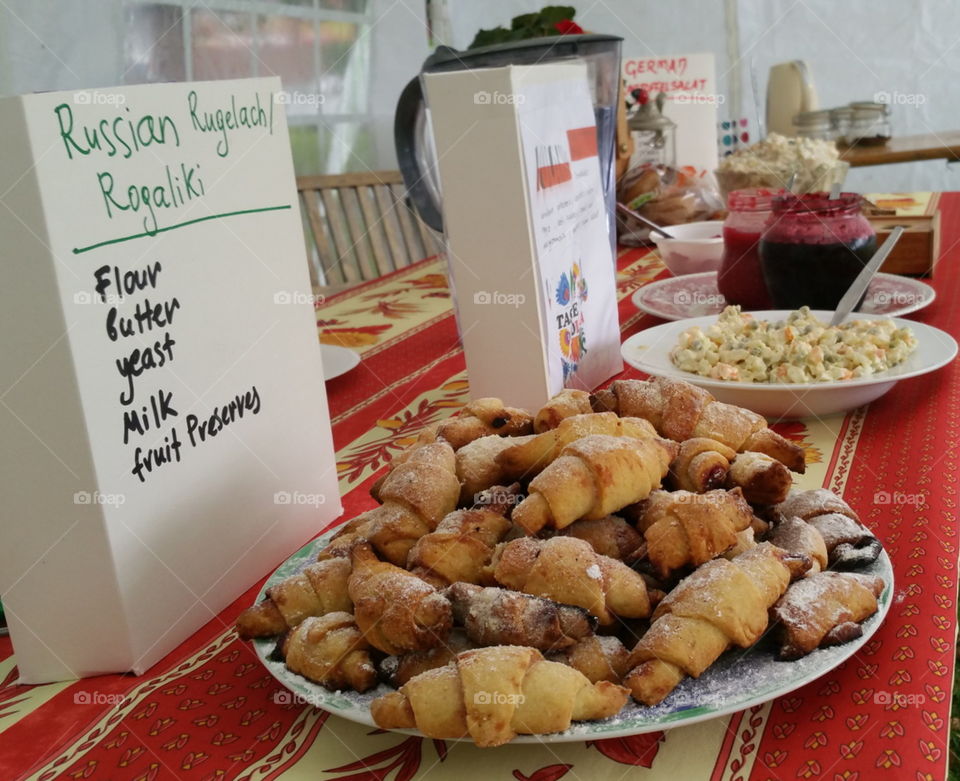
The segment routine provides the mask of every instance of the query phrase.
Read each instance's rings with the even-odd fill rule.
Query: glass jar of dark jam
[[[772,199],[773,214],[760,240],[760,258],[764,279],[774,307],[780,309],[796,309],[805,305],[813,309],[834,310],[841,298],[876,250],[876,234],[861,210],[862,197],[854,193],[843,193],[833,200],[826,192],[799,195],[787,194]]]
[[[759,243],[764,227],[772,213],[772,202],[775,197],[785,194],[786,190],[774,190],[762,188],[752,188],[730,192],[728,198],[728,213],[723,226],[724,245],[722,262],[718,274],[718,289],[729,304],[740,305],[744,311],[771,309],[771,303],[761,269],[759,254]]]

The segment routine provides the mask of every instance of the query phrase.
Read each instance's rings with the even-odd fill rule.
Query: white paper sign
[[[0,432],[5,448],[2,481],[7,516],[0,528],[0,585],[23,680],[33,682],[125,670],[143,671],[341,512],[306,260],[279,79],[263,79],[31,95],[0,102],[5,153],[0,164],[0,189],[7,192],[0,224],[6,247],[0,308],[4,347]]]
[[[559,63],[428,74],[423,77],[439,163],[448,257],[472,397],[497,396],[513,405],[535,410],[565,386],[591,389],[622,369],[615,289],[615,270],[604,208],[593,107],[584,63]]]
[[[663,56],[627,57],[623,59],[622,70],[627,95],[639,87],[647,90],[652,101],[659,92],[666,92],[667,98],[664,113],[677,124],[676,137],[677,164],[681,166],[692,166],[712,173],[718,165],[717,112],[725,97],[718,94],[715,70],[715,59],[713,53]]]
[[[598,159],[598,142],[591,98],[585,78],[566,82],[557,81],[524,85],[519,93],[518,111],[533,231],[543,302],[543,332],[551,348],[547,352],[551,388],[573,387],[592,390],[610,376],[610,367],[618,363],[619,353],[615,281]]]

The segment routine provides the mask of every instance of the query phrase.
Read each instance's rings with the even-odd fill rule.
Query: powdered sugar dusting
[[[483,630],[483,634],[491,636],[503,636],[510,627],[505,623],[504,616],[500,609],[500,601],[503,591],[493,587],[488,587],[471,594],[469,599],[468,618],[464,623]]]
[[[622,642],[616,636],[610,635],[597,635],[595,636],[605,655],[612,655],[618,653],[624,647]]]
[[[786,694],[831,671],[866,644],[883,620],[893,599],[893,572],[887,553],[881,553],[879,559],[857,572],[882,578],[887,585],[879,600],[881,609],[863,623],[863,636],[849,643],[817,650],[796,661],[777,661],[777,646],[767,639],[748,650],[735,649],[726,653],[698,679],[686,679],[659,705],[650,708],[629,700],[619,714],[606,720],[579,723],[564,732],[547,735],[517,737],[513,743],[572,742],[637,734],[667,729],[729,714]],[[254,640],[255,651],[271,674],[291,691],[308,699],[312,704],[358,723],[375,726],[369,711],[370,702],[395,689],[383,684],[363,694],[351,691],[331,692],[286,669],[283,662],[270,659],[276,641],[271,638]],[[416,730],[398,730],[407,734],[420,735]],[[605,645],[607,638],[597,637]],[[901,591],[896,598],[904,598]]]
[[[848,517],[837,513],[829,513],[810,519],[809,523],[817,529],[823,537],[828,550],[832,550],[837,545],[844,542],[858,543],[871,537],[871,533],[859,523]]]

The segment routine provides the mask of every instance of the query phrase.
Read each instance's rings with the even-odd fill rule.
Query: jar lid
[[[640,103],[635,111],[628,119],[627,124],[630,131],[662,131],[675,128],[676,124],[668,117],[663,114],[663,108],[666,97],[665,93],[660,92],[654,102]]]
[[[828,124],[830,120],[830,114],[829,110],[817,110],[815,111],[801,112],[792,119],[795,126],[806,126],[813,125]]]
[[[733,211],[748,212],[771,211],[774,198],[788,194],[786,189],[752,188],[736,190],[729,193],[727,202],[728,210]]]
[[[845,106],[841,107],[837,107],[829,110],[830,117],[832,118],[851,117],[854,113],[854,109],[849,106]]]
[[[821,216],[844,213],[855,213],[861,210],[863,199],[860,193],[844,192],[835,198],[831,198],[829,193],[824,191],[801,194],[785,193],[772,199],[772,210],[778,214],[790,213],[801,216],[805,214],[815,214]]]
[[[628,128],[632,131],[639,131],[664,130],[675,127],[675,123],[665,116],[657,112],[642,110],[634,114],[628,121]]]
[[[870,101],[862,101],[858,102],[852,102],[850,105],[854,112],[855,117],[859,117],[868,118],[886,116],[889,114],[890,110],[889,104]]]

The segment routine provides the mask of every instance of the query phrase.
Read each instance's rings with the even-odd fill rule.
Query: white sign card
[[[619,332],[612,256],[598,248],[610,244],[599,165],[597,133],[591,97],[586,79],[525,84],[519,93],[518,114],[526,174],[530,213],[543,302],[543,333],[552,347],[546,351],[551,388],[575,387],[592,391],[620,367]]]
[[[0,223],[6,251],[0,290],[4,359],[0,365],[0,436],[5,444],[1,482],[6,516],[0,528],[0,586],[22,680],[30,683],[127,670],[142,672],[218,612],[341,512],[311,291],[279,79],[258,79],[29,95],[0,101],[5,152],[0,162],[0,189],[6,192]]]
[[[511,404],[534,410],[565,386],[591,390],[621,369],[615,274],[601,185],[595,119],[584,63],[565,63],[516,66],[424,75],[423,79],[437,151],[448,256],[472,397],[497,396]]]
[[[625,57],[622,62],[622,71],[625,82],[625,94],[630,95],[634,89],[644,88],[652,101],[660,91],[667,95],[664,114],[677,124],[676,137],[677,165],[692,166],[702,171],[714,172],[719,162],[717,138],[717,112],[725,97],[718,92],[715,68],[715,59],[712,53],[663,56]]]

